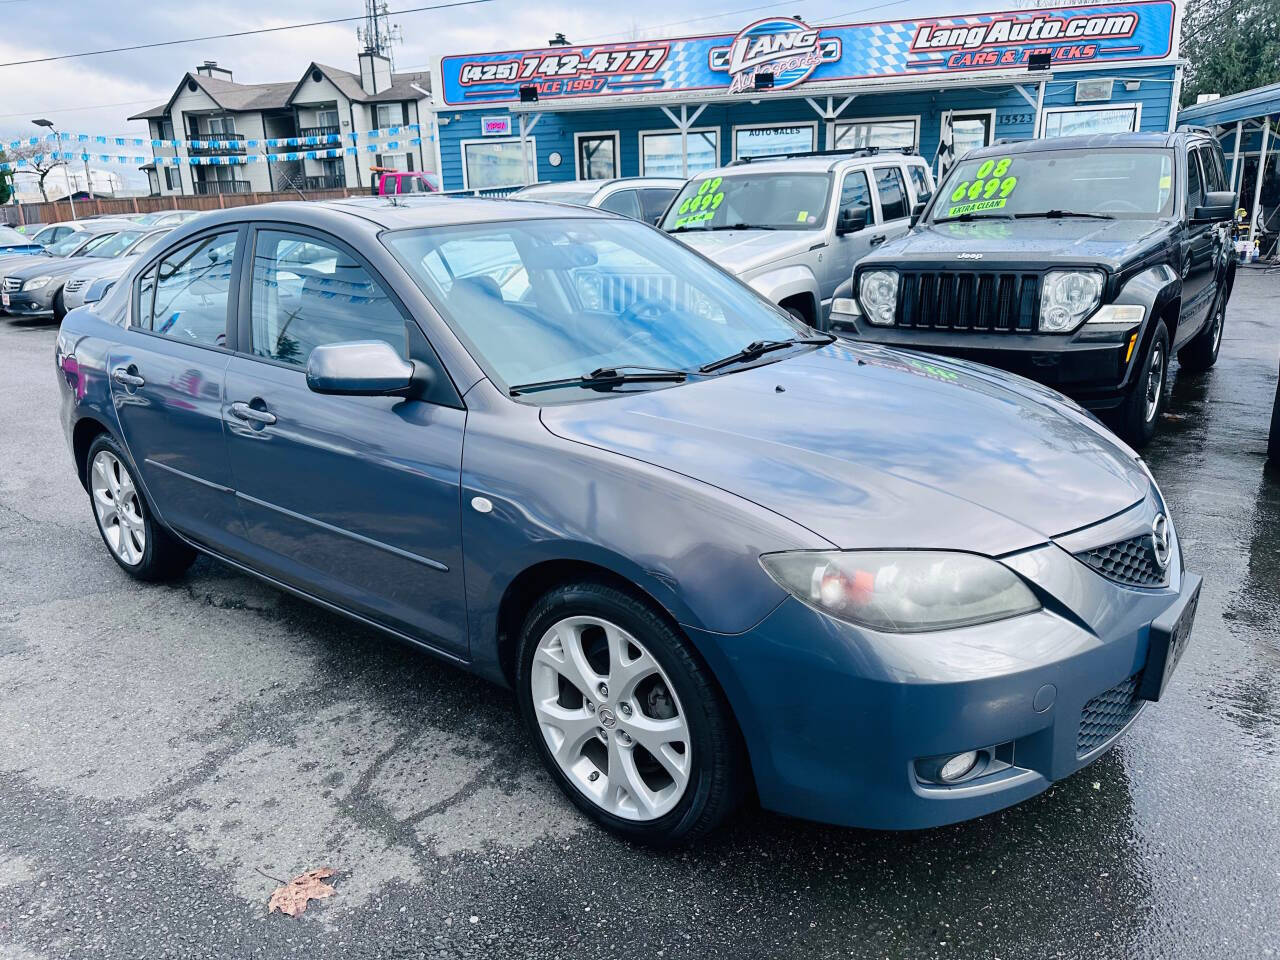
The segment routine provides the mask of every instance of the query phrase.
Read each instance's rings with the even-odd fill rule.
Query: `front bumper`
[[[1181,555],[1172,558],[1169,586],[1157,589],[1125,588],[1104,578],[1054,543],[1004,559],[1035,586],[1045,606],[1041,612],[961,630],[909,635],[878,635],[825,617],[790,597],[750,632],[731,636],[689,631],[722,683],[746,738],[760,799],[766,808],[798,817],[863,828],[906,829],[933,827],[980,816],[1026,800],[1103,755],[1146,706],[1134,693],[1146,663],[1153,621],[1190,599],[1200,579],[1181,572]],[[917,773],[916,760],[991,748],[1000,761],[972,779],[951,787],[928,783]]]
[[[1139,327],[1090,329],[1086,327],[1070,335],[1027,333],[984,333],[878,326],[868,323],[862,315],[831,312],[830,332],[861,341],[945,355],[1000,368],[1047,385],[1069,396],[1091,410],[1111,409],[1122,402],[1141,358],[1141,331]],[[1130,339],[1137,336],[1131,348]]]
[[[23,291],[14,292],[7,295],[7,303],[0,301],[0,311],[15,316],[50,316],[53,312],[52,302],[53,294],[60,285],[55,285],[51,283],[44,288],[29,292]]]

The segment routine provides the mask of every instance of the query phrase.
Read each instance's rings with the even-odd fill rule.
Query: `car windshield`
[[[127,252],[131,256],[145,253],[170,232],[170,230],[160,230],[145,235],[132,246]]]
[[[1042,215],[1055,212],[1127,219],[1146,219],[1170,215],[1173,205],[1172,154],[1167,149],[1038,150],[963,160],[952,169],[940,189],[929,219],[934,222],[957,218],[976,219]]]
[[[830,175],[826,173],[762,173],[711,175],[689,181],[669,208],[660,226],[670,232],[717,229],[811,230],[824,221],[830,194]]]
[[[80,246],[85,241],[85,234],[81,232],[71,234],[51,244],[46,247],[46,252],[54,256],[68,256]]]
[[[503,387],[587,375],[594,371],[693,370],[758,342],[788,340],[813,333],[690,250],[643,224],[619,220],[554,218],[440,227],[387,233],[383,239],[485,369]],[[532,395],[534,399],[583,400],[582,390],[570,388]],[[767,353],[771,360],[787,352]]]
[[[95,258],[113,258],[121,255],[131,246],[144,235],[146,231],[136,230],[132,231],[126,230],[108,236],[104,241],[92,243],[86,251],[86,255]]]

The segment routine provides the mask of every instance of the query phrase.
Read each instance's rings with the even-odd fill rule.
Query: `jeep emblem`
[[[957,259],[974,260],[978,260],[982,259],[984,255],[982,253],[972,252],[962,252],[957,255]]]

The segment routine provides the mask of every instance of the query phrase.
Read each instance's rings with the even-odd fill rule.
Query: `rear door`
[[[309,230],[262,225],[255,231],[238,307],[237,350],[226,368],[227,449],[246,532],[237,554],[258,569],[318,597],[459,656],[468,653],[462,577],[459,505],[464,409],[417,400],[387,397],[326,396],[309,391],[304,370],[311,350],[320,344],[378,339],[407,355],[413,329],[415,349],[431,350],[385,283],[350,246],[331,236]]]
[[[897,163],[874,166],[873,173],[882,219],[879,232],[888,241],[906,233],[909,229],[911,201],[907,192],[906,179],[901,165]]]
[[[244,229],[223,227],[209,231],[164,254],[136,280],[131,319],[107,357],[112,394],[126,446],[158,514],[168,525],[196,540],[220,549],[239,526],[223,435],[223,374],[231,356],[227,346],[228,321],[235,296]]]

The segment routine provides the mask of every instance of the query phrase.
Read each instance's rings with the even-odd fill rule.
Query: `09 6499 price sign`
[[[464,85],[589,77],[606,77],[615,75],[652,73],[666,61],[668,48],[665,44],[652,47],[601,51],[588,55],[581,53],[543,53],[506,61],[465,63],[460,67],[459,82]]]

